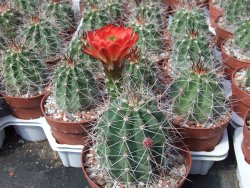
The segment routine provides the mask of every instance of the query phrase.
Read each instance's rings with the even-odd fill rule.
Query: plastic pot
[[[233,74],[232,85],[232,96],[231,100],[233,105],[232,106],[233,111],[236,113],[243,119],[245,118],[246,114],[250,109],[250,97],[247,93],[243,91],[237,86],[235,81],[234,78],[236,73],[240,70],[244,68],[250,68],[250,65],[246,66],[242,66],[235,70]]]
[[[210,128],[200,128],[182,127],[182,125],[178,122],[173,122],[174,125],[178,130],[184,139],[184,142],[188,147],[190,151],[209,151],[207,152],[214,150],[215,146],[217,146],[221,140],[222,138],[224,129],[227,127],[229,122],[225,119],[221,124],[216,127]]]
[[[93,120],[89,121],[83,121],[75,123],[76,122],[66,122],[61,120],[55,120],[46,115],[44,108],[44,103],[45,105],[46,100],[49,95],[45,95],[41,102],[41,108],[45,118],[48,124],[50,125],[52,133],[55,138],[59,144],[78,145],[84,145],[86,144],[89,137],[89,133],[91,130],[93,126]]]
[[[247,120],[249,120],[250,118],[250,113],[248,110],[248,113],[246,113],[244,121],[245,121],[245,122],[243,130],[243,138],[242,147],[242,151],[245,157],[245,161],[249,164],[250,164],[250,132],[247,127]]]
[[[179,154],[180,153],[185,157],[186,161],[186,167],[187,171],[185,177],[183,177],[181,181],[179,183],[176,188],[181,188],[185,182],[189,173],[191,168],[192,162],[191,154],[187,146],[182,142],[179,142],[175,144],[177,150],[179,150]],[[83,148],[81,159],[82,159],[82,167],[83,173],[89,184],[91,188],[101,188],[100,186],[93,182],[86,171],[85,162],[85,157],[89,152],[89,148],[85,147],[86,148]],[[120,188],[125,188],[124,186],[120,185]]]
[[[224,14],[224,10],[221,8],[217,6],[212,5],[210,1],[209,5],[210,19],[210,23],[213,28],[217,27],[216,26],[216,22],[215,21],[216,19]]]
[[[224,50],[224,45],[227,40],[224,40],[221,45],[222,59],[223,63],[225,64],[225,68],[224,69],[227,79],[231,80],[233,75],[233,72],[240,67],[245,66],[246,66],[250,65],[250,61],[248,60],[244,60],[244,61],[234,58],[236,57],[231,56],[231,54],[226,53],[225,48]]]
[[[4,99],[8,105],[12,115],[20,119],[27,119],[25,120],[32,119],[36,119],[44,116],[40,108],[40,103],[46,92],[45,93],[32,97],[27,98],[15,97],[10,96],[3,94],[0,95],[4,96]]]
[[[233,37],[233,33],[230,32],[219,26],[221,25],[218,24],[218,20],[223,16],[220,16],[216,18],[215,21],[216,25],[215,30],[217,38],[217,40],[216,45],[218,49],[221,49],[221,46],[224,40],[228,39]]]

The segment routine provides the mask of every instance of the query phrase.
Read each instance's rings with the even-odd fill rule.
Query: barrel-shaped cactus
[[[58,27],[54,26],[49,20],[48,22],[49,19],[42,18],[38,16],[33,16],[30,20],[24,27],[21,34],[30,44],[34,45],[39,54],[42,57],[46,58],[57,55],[59,53],[62,46],[62,41],[60,36],[59,35],[59,31]]]
[[[116,100],[112,101],[107,110],[102,115],[98,124],[97,152],[102,168],[108,172],[114,182],[120,183],[126,186],[132,183],[148,186],[155,178],[160,176],[164,169],[168,168],[165,152],[167,138],[164,130],[167,126],[164,115],[158,108],[156,102],[152,101],[137,101],[137,99],[123,99],[119,98]]]
[[[92,73],[88,68],[84,62],[77,62],[71,58],[66,58],[61,66],[56,69],[53,79],[54,91],[54,97],[57,105],[61,110],[73,113],[77,112],[81,110],[88,110],[93,103],[94,99],[98,92],[97,88],[97,84]]]
[[[74,13],[70,4],[69,1],[63,0],[50,0],[49,2],[44,4],[43,9],[46,15],[50,15],[54,17],[61,29],[65,31],[66,30],[71,29],[76,27],[76,25],[74,17]]]
[[[11,8],[9,4],[5,3],[0,3],[0,25],[1,31],[5,36],[6,38],[13,39],[16,37],[17,33],[18,26],[21,24],[21,19],[20,21],[21,16],[18,12]]]
[[[238,29],[235,34],[235,43],[238,47],[244,51],[250,51],[250,17],[249,20],[245,21]]]
[[[248,0],[236,0],[238,1],[232,0],[227,0],[227,3],[225,5],[225,20],[227,24],[231,24],[238,25],[236,24],[240,22],[238,21],[242,21],[246,19],[250,18],[250,13],[249,15],[250,7],[249,5],[250,1]]]
[[[1,66],[2,66],[3,86],[4,84],[5,93],[11,96],[33,96],[43,92],[46,85],[48,74],[46,71],[45,67],[37,57],[32,49],[26,48],[21,45],[14,44],[6,53]]]
[[[177,115],[182,117],[185,121],[193,121],[197,123],[202,123],[211,122],[222,115],[225,111],[225,100],[222,89],[220,85],[217,80],[216,74],[207,69],[204,69],[201,64],[194,65],[192,71],[183,71],[180,76],[173,84],[170,88],[170,95],[173,100],[173,110]]]
[[[173,48],[172,56],[173,62],[174,63],[176,68],[179,69],[183,69],[190,68],[193,63],[197,63],[201,61],[206,63],[206,67],[211,67],[213,66],[212,61],[213,59],[212,50],[207,39],[203,36],[199,35],[198,34],[194,32],[195,33],[191,33],[184,35],[186,36],[181,37],[175,41]]]
[[[174,38],[178,38],[182,36],[191,31],[198,33],[202,35],[205,34],[209,32],[208,26],[205,15],[204,14],[200,9],[196,8],[191,9],[189,8],[182,8],[177,11],[174,16],[169,30],[170,30],[171,34]]]
[[[38,9],[42,2],[43,4],[44,2],[44,0],[12,0],[11,2],[13,7],[18,10],[25,13],[28,13],[38,10]]]

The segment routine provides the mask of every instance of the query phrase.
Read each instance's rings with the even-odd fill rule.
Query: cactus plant
[[[60,27],[60,29],[65,30],[63,31],[70,29],[75,28],[76,25],[74,17],[74,13],[69,2],[70,1],[60,0],[50,0],[50,1],[51,2],[44,4],[43,9],[46,15],[50,15],[54,17]]]
[[[250,51],[250,19],[246,21],[238,28],[238,29],[235,34],[235,43],[238,47],[244,51]]]
[[[250,69],[248,69],[247,72],[247,76],[246,85],[249,86],[250,86]]]
[[[225,18],[226,24],[230,24],[237,25],[237,24],[240,20],[242,21],[246,19],[250,18],[249,11],[250,11],[249,4],[250,3],[249,0],[236,0],[238,1],[232,0],[227,0],[227,2],[225,6]]]
[[[163,172],[168,168],[167,158],[165,154],[166,145],[165,144],[168,139],[164,131],[167,127],[163,113],[159,110],[155,101],[149,101],[139,100],[135,97],[132,97],[126,100],[119,98],[113,101],[108,107],[101,117],[98,124],[97,153],[100,160],[101,166],[103,169],[107,170],[113,181],[123,184],[125,186],[134,183],[148,186],[154,180],[158,181],[161,174]]]
[[[191,9],[189,8],[181,8],[176,12],[174,16],[171,24],[169,29],[173,37],[174,38],[178,38],[182,36],[191,31],[198,32],[196,33],[202,34],[200,35],[207,34],[209,31],[208,26],[205,15],[204,14],[200,9],[196,8]]]
[[[193,121],[197,123],[202,123],[211,122],[222,115],[225,110],[225,100],[222,89],[220,85],[217,80],[216,74],[203,67],[202,63],[194,64],[192,71],[183,71],[178,79],[171,85],[170,90],[170,95],[173,100],[173,110],[175,113],[183,118],[187,121]]]
[[[27,13],[34,11],[36,11],[41,3],[43,3],[43,0],[31,0],[33,1],[29,0],[12,0],[13,7],[16,7],[14,8],[22,12]]]
[[[34,45],[34,47],[42,57],[46,58],[57,55],[60,51],[60,49],[62,46],[62,41],[59,35],[59,29],[46,19],[37,15],[32,17],[30,20],[24,27],[21,34],[25,39],[25,40]]]
[[[177,39],[173,47],[172,58],[176,68],[179,69],[184,69],[189,68],[192,64],[194,62],[198,63],[197,62],[201,61],[206,63],[206,67],[212,67],[213,65],[213,59],[212,50],[207,40],[204,36],[199,35],[194,32],[190,32],[192,33],[187,34],[184,36]]]
[[[1,3],[0,6],[0,25],[1,31],[5,36],[5,37],[9,39],[13,39],[16,37],[17,33],[16,30],[17,32],[18,27],[21,23],[20,17],[21,17],[20,13],[19,13],[10,7],[10,5],[6,3]]]
[[[2,64],[2,68],[3,84],[5,88],[5,94],[12,96],[24,96],[22,95],[33,96],[39,94],[43,92],[46,85],[48,75],[45,68],[41,62],[36,56],[34,50],[27,48],[23,45],[19,44],[14,44],[6,53],[3,60]]]
[[[64,60],[63,64],[56,69],[53,80],[54,90],[54,96],[57,106],[62,110],[70,113],[74,113],[81,110],[88,110],[93,102],[94,98],[98,91],[96,81],[92,73],[88,68],[85,62],[77,62],[73,59],[69,57]]]

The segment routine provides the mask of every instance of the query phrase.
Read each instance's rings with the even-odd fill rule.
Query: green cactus
[[[17,33],[18,26],[21,25],[21,19],[20,21],[21,16],[20,13],[19,13],[13,9],[6,3],[1,3],[0,6],[0,25],[1,31],[5,36],[5,37],[9,39],[13,39],[16,37]]]
[[[121,6],[122,6],[121,2],[120,2],[116,0],[115,1],[109,0],[107,3],[106,1],[103,5],[103,1],[96,0],[92,0],[86,2],[85,8],[83,12],[83,16],[82,23],[81,31],[88,31],[97,29],[105,25],[109,24],[113,24],[117,22],[119,22],[121,14]]]
[[[5,91],[7,95],[16,96],[21,96],[27,94],[33,96],[42,92],[43,92],[46,85],[47,79],[48,74],[46,72],[46,68],[36,56],[34,51],[21,45],[14,44],[11,49],[8,50],[5,55],[2,63],[2,67],[3,83],[5,87]]]
[[[238,1],[232,0],[227,0],[227,2],[225,5],[225,18],[226,24],[230,24],[237,25],[238,22],[241,21],[246,20],[250,18],[250,13],[249,15],[250,7],[249,5],[250,1],[248,0],[236,0]]]
[[[246,21],[237,29],[237,30],[235,34],[235,44],[241,49],[245,51],[250,51],[250,19]]]
[[[110,103],[109,107],[102,115],[98,124],[97,154],[100,159],[101,167],[108,171],[113,181],[122,183],[125,187],[130,183],[134,183],[139,184],[139,182],[148,185],[150,180],[154,179],[154,176],[159,176],[162,171],[166,168],[164,164],[166,165],[165,144],[167,139],[164,130],[166,126],[165,118],[162,112],[158,108],[156,102],[152,101],[138,101],[137,97],[132,97],[128,100],[118,98]]]
[[[59,53],[62,46],[62,41],[60,35],[59,37],[59,32],[58,28],[45,19],[41,18],[38,16],[33,16],[30,21],[24,28],[21,34],[25,39],[25,40],[34,45],[34,47],[42,57],[47,58],[57,55]]]
[[[223,92],[217,80],[216,74],[211,72],[203,67],[201,63],[194,66],[192,71],[183,71],[180,76],[173,84],[170,88],[170,95],[173,100],[173,111],[178,115],[184,118],[184,120],[190,121],[194,121],[200,123],[205,123],[208,121],[212,121],[221,116],[225,109]]]
[[[75,61],[71,58],[66,58],[62,65],[57,68],[55,72],[53,80],[54,90],[54,96],[56,103],[60,109],[68,112],[73,113],[82,110],[88,110],[93,103],[95,95],[98,93],[97,84],[92,73],[88,68],[84,62],[75,63]]]
[[[172,58],[175,65],[177,69],[182,69],[189,68],[192,63],[196,63],[202,61],[206,63],[206,67],[210,67],[213,66],[212,63],[213,58],[212,51],[211,47],[210,47],[209,43],[205,37],[197,34],[198,33],[190,33],[178,39],[176,39],[176,41],[173,47]]]
[[[250,69],[248,69],[247,72],[247,77],[246,84],[249,88],[250,84]]]
[[[63,31],[77,27],[76,26],[76,25],[74,17],[74,13],[70,4],[69,5],[69,1],[61,0],[50,0],[50,2],[46,4],[44,4],[43,9],[46,15],[52,15],[56,20],[60,27]]]
[[[25,13],[30,13],[30,12],[38,10],[39,5],[44,1],[40,0],[12,0],[13,7],[18,10]]]
[[[87,57],[90,57],[85,55],[84,56],[83,51],[82,53],[84,38],[83,40],[81,36],[78,36],[74,38],[73,39],[68,46],[69,46],[66,53],[67,53],[68,56],[75,60],[83,59]]]
[[[169,29],[171,34],[173,38],[178,38],[190,32],[190,31],[199,33],[200,35],[206,34],[209,32],[209,28],[207,23],[206,18],[204,14],[200,9],[196,8],[191,9],[187,8],[181,8],[176,12],[174,16],[171,24]]]

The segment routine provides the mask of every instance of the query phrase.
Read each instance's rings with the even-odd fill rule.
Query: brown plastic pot
[[[224,120],[221,124],[216,127],[212,128],[198,128],[182,127],[180,123],[178,122],[173,122],[175,127],[177,128],[181,135],[184,139],[184,143],[186,144],[190,151],[211,151],[218,145],[222,138],[224,129],[228,126],[228,121]]]
[[[181,142],[179,142],[175,144],[177,151],[178,149],[180,154],[181,153],[184,157],[186,160],[186,167],[187,171],[185,177],[183,177],[181,181],[179,183],[176,188],[181,188],[185,182],[190,171],[192,163],[192,159],[191,154],[188,148],[184,143],[180,141]],[[87,172],[86,171],[85,160],[85,156],[89,153],[89,149],[88,147],[84,147],[82,153],[81,157],[82,163],[82,167],[83,173],[89,184],[91,188],[102,188],[99,185],[95,184],[89,176]],[[120,185],[120,188],[124,188],[124,186]],[[164,184],[164,182],[162,183]],[[164,187],[166,186],[162,186]]]
[[[79,145],[84,145],[89,142],[88,141],[89,137],[89,132],[91,131],[93,123],[93,119],[92,121],[83,121],[75,123],[73,122],[68,122],[57,120],[55,120],[47,116],[44,109],[44,105],[48,95],[45,95],[42,100],[41,103],[41,108],[45,118],[48,124],[50,125],[52,132],[53,135],[59,144]]]
[[[250,113],[249,110],[244,119],[245,122],[243,130],[243,138],[242,147],[242,151],[245,157],[245,161],[249,164],[250,164],[250,131],[248,130],[246,122],[250,119]]]
[[[224,10],[221,8],[217,6],[212,5],[210,1],[209,5],[210,19],[210,23],[213,28],[217,27],[216,26],[216,22],[215,21],[216,19],[224,14]]]
[[[40,104],[43,97],[44,97],[45,93],[32,97],[27,98],[15,97],[9,96],[2,93],[0,94],[5,97],[4,98],[4,99],[9,106],[10,110],[12,115],[18,118],[27,120],[32,119],[36,119],[44,116],[40,108]]]
[[[233,33],[230,32],[219,26],[218,21],[222,16],[220,16],[216,18],[215,21],[216,25],[215,30],[217,38],[217,40],[216,45],[218,49],[221,49],[221,46],[224,40],[228,39],[233,37]]]
[[[173,9],[180,7],[182,4],[182,0],[166,0],[167,4]],[[203,1],[197,5],[197,6],[202,8],[207,6],[208,4],[208,0],[205,0]]]
[[[233,75],[234,71],[240,67],[245,66],[246,66],[250,65],[250,61],[248,60],[244,60],[244,61],[234,58],[236,57],[231,56],[231,54],[227,54],[224,48],[224,45],[227,40],[226,40],[222,42],[221,47],[222,56],[222,60],[225,66],[224,70],[225,76],[226,74],[227,79],[231,80]]]
[[[236,73],[240,70],[244,68],[250,68],[250,65],[246,66],[242,66],[236,69],[233,74],[232,85],[232,95],[231,99],[232,107],[233,111],[237,113],[240,117],[244,119],[247,113],[250,109],[250,96],[245,92],[240,89],[236,84],[234,78]]]

